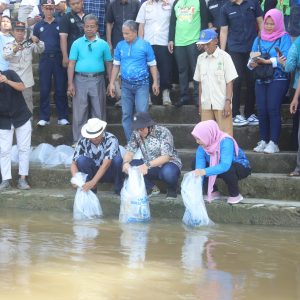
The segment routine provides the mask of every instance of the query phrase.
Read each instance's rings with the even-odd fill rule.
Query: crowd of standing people
[[[0,133],[12,135],[16,129],[19,150],[23,147],[25,154],[30,146],[30,141],[23,132],[31,132],[31,122],[33,109],[32,90],[33,84],[32,60],[34,53],[39,54],[39,80],[40,98],[38,127],[49,126],[51,116],[50,101],[52,86],[57,112],[57,125],[66,126],[70,124],[68,96],[72,97],[72,130],[75,150],[82,137],[82,128],[91,117],[106,121],[106,103],[107,95],[117,99],[122,107],[122,124],[129,149],[134,149],[132,138],[134,133],[134,113],[148,113],[152,95],[162,95],[162,105],[179,107],[193,102],[203,121],[215,120],[221,130],[233,138],[233,126],[259,126],[260,138],[254,152],[278,153],[281,124],[281,105],[286,95],[296,90],[290,109],[293,114],[298,115],[300,56],[299,36],[300,30],[300,1],[294,0],[287,2],[248,0],[146,0],[141,2],[137,0],[67,0],[26,0],[18,1],[0,0],[1,31],[0,36],[0,53],[1,89],[13,95],[21,104],[23,98],[25,105],[19,104],[17,109],[5,103],[5,95],[1,92],[0,114],[6,121],[0,121]],[[6,143],[0,142],[2,180],[7,181],[12,177],[6,169],[12,142],[10,137]],[[180,94],[178,101],[172,101],[170,92],[177,77]],[[247,89],[243,113],[241,109],[241,94],[243,80]],[[25,187],[29,186],[25,178],[28,174],[27,167],[18,173]],[[298,165],[290,176],[300,176],[300,154],[298,151]],[[189,84],[193,80],[193,96],[189,98]],[[144,139],[150,138],[153,131],[149,129]],[[293,90],[288,85],[294,76]],[[169,194],[175,194],[173,185]],[[298,124],[295,116],[295,131]],[[237,158],[239,152],[235,145]]]

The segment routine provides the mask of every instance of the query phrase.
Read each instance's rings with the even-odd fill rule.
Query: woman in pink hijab
[[[281,127],[281,104],[287,92],[289,84],[289,77],[280,64],[279,58],[284,59],[287,55],[289,49],[291,45],[291,39],[284,27],[284,18],[282,12],[277,9],[271,9],[265,14],[261,37],[257,37],[254,42],[250,56],[248,66],[256,76],[255,91],[259,122],[260,136],[260,140],[257,145],[253,150],[256,152],[261,152],[270,154],[279,152],[278,146]],[[267,78],[258,77],[257,73],[258,69],[266,68],[268,66],[272,66],[273,73]]]
[[[239,203],[244,197],[239,193],[238,180],[245,178],[251,174],[251,170],[249,162],[244,153],[239,147],[235,140],[231,136],[220,130],[218,124],[212,120],[211,120],[201,122],[196,125],[191,133],[194,137],[199,146],[196,153],[196,170],[194,171],[196,176],[204,176],[208,177],[208,202],[218,199],[220,195],[216,188],[215,183],[217,177],[222,178],[228,187],[229,197],[226,203],[233,204]]]

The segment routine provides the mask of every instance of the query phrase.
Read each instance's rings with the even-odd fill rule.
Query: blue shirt
[[[218,175],[227,172],[230,168],[233,162],[239,163],[240,164],[247,168],[250,168],[250,164],[246,156],[240,147],[238,155],[237,157],[235,153],[233,140],[230,138],[223,138],[220,143],[220,160],[218,164],[214,166],[206,168],[207,162],[209,165],[210,159],[210,155],[208,155],[200,145],[198,148],[196,154],[196,169],[205,169],[206,176]]]
[[[293,88],[297,89],[298,82],[300,75],[300,35],[294,42],[288,52],[285,68],[286,73],[287,72],[291,72],[295,71],[295,76],[293,86]]]
[[[9,34],[5,35],[1,33],[0,34],[0,71],[4,71],[8,70],[9,66],[9,62],[3,58],[3,49],[7,43],[14,41],[14,37],[13,36]]]
[[[97,37],[94,41],[90,41],[84,36],[74,42],[71,47],[69,58],[71,60],[76,60],[75,71],[78,72],[92,73],[97,72],[105,72],[105,67],[104,63],[107,61],[112,61],[109,45],[103,40]]]
[[[261,7],[258,0],[243,0],[243,2],[239,5],[229,1],[225,3],[221,10],[220,25],[223,26],[228,26],[228,33],[227,42],[228,50],[234,52],[239,52],[241,53],[250,52],[252,45],[254,40],[257,35],[257,18],[262,16],[263,14]]]
[[[129,43],[124,40],[119,42],[116,47],[114,54],[114,65],[121,65],[121,78],[126,81],[130,81],[130,83],[134,84],[138,84],[149,83],[149,75],[148,66],[152,66],[156,65],[156,62],[153,50],[149,42],[146,41],[137,37],[133,43]]]
[[[105,31],[105,20],[106,8],[110,2],[109,0],[85,0],[83,1],[84,5],[84,12],[87,16],[87,14],[92,14],[98,17],[99,23],[98,21],[99,27],[100,38],[105,36],[106,29]]]
[[[59,25],[56,19],[54,19],[51,24],[42,20],[35,25],[33,31],[33,35],[38,37],[39,39],[45,43],[45,49],[44,53],[46,54],[55,53],[61,52],[60,47],[59,26]]]
[[[280,78],[285,77],[283,78],[287,79],[287,75],[284,71],[278,60],[277,53],[274,47],[278,47],[284,56],[287,57],[289,49],[290,49],[292,43],[289,35],[285,34],[274,43],[274,41],[268,41],[260,39],[260,46],[262,55],[263,54],[267,53],[270,48],[269,54],[273,64],[274,70],[274,76],[273,74],[274,79]],[[257,37],[254,42],[251,51],[255,52],[260,51],[259,49],[258,42],[258,37]]]

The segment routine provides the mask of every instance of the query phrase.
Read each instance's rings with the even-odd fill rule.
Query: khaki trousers
[[[222,114],[223,111],[221,110],[203,110],[202,108],[201,113],[201,121],[212,120],[216,121],[218,124],[221,130],[222,131],[230,135],[231,136],[233,136],[233,131],[232,114],[229,116],[225,118]]]

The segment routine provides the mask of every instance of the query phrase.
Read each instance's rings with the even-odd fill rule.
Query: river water
[[[63,300],[147,299],[156,300],[181,299],[220,300],[240,299],[259,300],[300,300],[300,229],[288,228],[230,225],[218,225],[195,230],[185,228],[179,220],[152,220],[150,224],[120,225],[116,219],[107,219],[85,222],[73,222],[71,214],[15,210],[0,211],[0,299]]]

